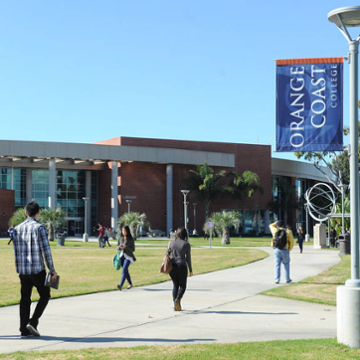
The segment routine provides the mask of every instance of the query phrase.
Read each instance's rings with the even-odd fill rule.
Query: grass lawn
[[[96,243],[87,243],[72,241],[66,241],[64,247],[57,247],[57,242],[51,242],[52,252],[56,269],[61,278],[59,290],[52,290],[52,298],[71,296],[105,291],[116,290],[116,285],[120,282],[121,271],[117,271],[113,268],[112,259],[117,251],[115,246],[98,249]],[[192,251],[192,262],[194,275],[242,265],[265,258],[269,254],[257,249],[242,249],[238,248],[218,249],[204,249],[194,247]],[[159,268],[166,249],[167,242],[163,242],[163,249],[149,248],[137,248],[135,253],[137,260],[135,264],[131,266],[131,275],[135,286],[157,283],[169,280],[169,276],[159,273]],[[7,245],[7,240],[0,240],[0,248],[1,260],[0,264],[1,280],[0,307],[14,304],[18,304],[20,296],[19,292],[20,286],[18,276],[15,270],[13,247]],[[33,296],[34,302],[39,298]],[[136,246],[142,246],[137,241]]]
[[[20,352],[9,354],[0,354],[0,359],[16,360],[41,359],[64,360],[72,360],[76,359],[87,360],[111,360],[115,359],[138,360],[166,359],[179,360],[204,360],[215,359],[219,360],[230,359],[259,360],[259,359],[270,360],[304,359],[319,360],[337,360],[360,359],[360,349],[351,349],[343,345],[337,343],[335,339],[317,339],[315,340],[296,340],[240,343],[230,344],[206,344],[159,346],[145,346],[129,348],[116,348],[86,349],[71,351],[62,350],[56,351],[44,351]]]

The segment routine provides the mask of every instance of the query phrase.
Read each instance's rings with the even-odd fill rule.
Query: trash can
[[[58,233],[56,234],[57,240],[58,241],[57,246],[64,246],[65,244],[66,231],[65,231],[61,233]]]
[[[351,254],[350,239],[350,234],[339,234],[339,239],[338,241],[340,245],[340,255],[347,255]]]

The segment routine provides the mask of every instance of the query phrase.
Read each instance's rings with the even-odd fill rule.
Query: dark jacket
[[[118,250],[120,245],[124,245],[126,246],[123,250],[125,254],[133,258],[134,261],[136,261],[136,256],[132,253],[135,252],[135,246],[134,239],[132,238],[128,239],[125,241],[124,237],[120,237],[120,238],[118,241]]]

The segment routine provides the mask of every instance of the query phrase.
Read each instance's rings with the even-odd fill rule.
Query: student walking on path
[[[173,289],[172,296],[173,294],[174,307],[175,311],[181,311],[181,300],[185,292],[187,284],[188,269],[189,267],[190,277],[193,275],[192,269],[191,258],[191,247],[188,241],[188,235],[186,229],[183,227],[179,227],[176,232],[175,236],[175,240],[170,241],[169,247],[171,251],[171,253],[173,268],[169,274],[172,280],[173,284]]]
[[[305,231],[304,231],[302,226],[299,226],[299,228],[297,234],[297,240],[298,238],[297,242],[299,246],[300,252],[301,254],[303,251],[303,242],[305,238]]]
[[[284,229],[284,223],[280,220],[269,225],[270,230],[272,234],[272,240],[271,245],[274,249],[274,279],[276,284],[279,284],[280,280],[281,272],[281,262],[283,265],[284,271],[284,275],[286,283],[290,283],[292,281],[290,277],[290,252],[294,245],[294,241],[293,236],[291,231]]]
[[[25,211],[27,219],[15,228],[13,240],[15,257],[16,270],[19,275],[21,286],[20,315],[20,331],[22,337],[27,337],[31,335],[40,336],[39,330],[37,330],[39,319],[42,315],[50,299],[50,288],[44,285],[46,276],[44,259],[49,270],[52,274],[53,281],[58,277],[54,266],[46,230],[43,225],[37,222],[40,210],[39,205],[35,202],[31,202],[26,205]],[[30,319],[32,289],[35,285],[40,297],[32,316]]]
[[[127,289],[131,289],[133,286],[130,275],[129,270],[129,266],[137,260],[133,253],[135,250],[135,243],[128,226],[123,226],[121,232],[122,230],[122,235],[118,242],[118,249],[121,250],[121,261],[123,270],[122,271],[122,275],[121,280],[119,285],[117,285],[118,289],[121,290],[126,279],[128,281],[129,285]]]

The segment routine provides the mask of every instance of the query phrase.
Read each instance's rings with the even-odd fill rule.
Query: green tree
[[[63,209],[59,207],[58,208],[45,210],[47,209],[42,209],[40,210],[40,214],[38,220],[40,223],[44,225],[48,232],[48,235],[49,241],[54,241],[55,231],[55,229],[64,224],[66,215]]]
[[[230,244],[230,233],[229,228],[232,226],[238,227],[240,223],[239,216],[238,212],[230,211],[225,211],[212,213],[210,218],[207,220],[214,223],[214,229],[216,233],[221,233],[221,238],[222,244]],[[207,226],[207,222],[204,225],[204,230],[209,233],[209,229]]]
[[[337,232],[337,234],[340,234],[342,229],[342,219],[340,218],[330,218],[330,226],[333,226]],[[344,214],[349,214],[350,212],[350,200],[349,196],[348,196],[344,198]],[[336,204],[336,213],[341,215],[342,211],[342,205],[341,200],[340,202]],[[344,227],[350,230],[350,218],[344,218]]]
[[[229,176],[232,177],[232,196],[233,198],[241,201],[242,207],[242,215],[241,219],[242,227],[242,235],[244,235],[245,229],[245,204],[246,200],[252,198],[256,192],[263,193],[263,189],[260,185],[260,177],[255,173],[247,170],[241,175],[236,172],[229,173]]]
[[[145,213],[140,214],[139,212],[131,212],[129,213],[125,213],[118,219],[117,224],[117,228],[118,234],[121,234],[121,226],[125,225],[129,226],[130,230],[131,233],[134,238],[138,238],[140,231],[140,227],[150,226],[149,222],[147,221],[147,217]]]
[[[220,197],[225,195],[229,193],[230,188],[225,182],[225,170],[221,170],[216,173],[206,162],[202,165],[197,165],[197,171],[191,170],[190,169],[188,178],[183,181],[191,192],[191,197],[197,200],[203,204],[205,209],[205,222],[209,215],[209,210],[211,202]]]
[[[9,226],[14,225],[16,226],[20,224],[27,219],[27,217],[25,213],[25,209],[24,208],[20,208],[18,209],[17,209],[10,219],[9,222]]]

